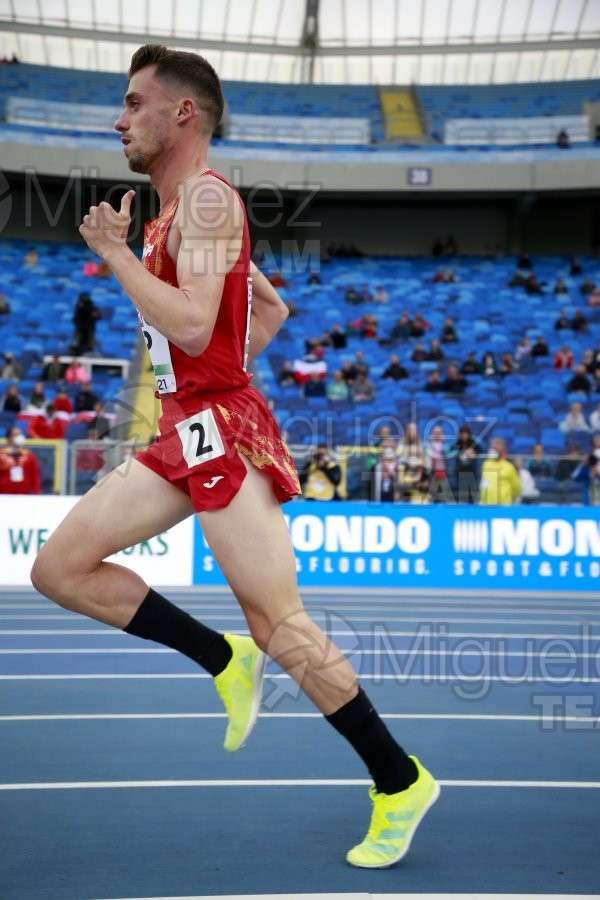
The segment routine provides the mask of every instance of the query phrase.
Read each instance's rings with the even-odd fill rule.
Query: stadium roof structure
[[[422,84],[484,84],[600,78],[600,0],[209,0],[0,0],[0,56],[16,54],[20,61],[88,70],[125,71],[133,51],[142,43],[157,42],[202,53],[208,57],[224,79],[291,83]]]

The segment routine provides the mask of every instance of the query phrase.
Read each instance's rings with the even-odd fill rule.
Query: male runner
[[[133,55],[124,109],[116,123],[131,170],[148,174],[161,202],[159,215],[147,224],[142,263],[126,245],[133,191],[124,194],[118,214],[107,202],[91,208],[79,230],[90,248],[109,266],[136,308],[154,368],[162,408],[159,439],[116,477],[109,475],[79,501],[39,553],[31,574],[34,587],[57,603],[142,638],[160,642],[187,655],[212,674],[229,718],[224,748],[236,751],[246,740],[257,718],[266,652],[293,677],[328,720],[353,745],[372,775],[373,816],[366,838],[346,855],[351,865],[385,868],[404,856],[420,820],[439,795],[439,787],[428,771],[399,747],[357,683],[352,666],[304,611],[297,587],[294,554],[280,504],[300,492],[295,468],[262,396],[250,386],[246,365],[269,344],[288,314],[276,291],[249,261],[250,247],[245,211],[237,192],[206,163],[211,135],[223,114],[223,98],[219,78],[203,57],[148,44]],[[104,560],[112,554],[164,531],[195,512],[205,537],[245,615],[252,637],[221,635],[195,620],[145,584],[136,573]]]

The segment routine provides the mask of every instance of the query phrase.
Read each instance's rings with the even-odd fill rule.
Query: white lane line
[[[281,893],[265,895],[222,895],[174,897],[132,898],[122,898],[122,900],[273,900],[275,896],[281,900],[590,900],[599,895],[541,894],[491,894],[441,893],[437,894],[429,893],[339,893],[300,894],[285,894]]]
[[[62,782],[18,783],[0,783],[0,791],[53,790],[99,789],[164,788],[183,788],[198,787],[202,788],[277,787],[334,787],[369,786],[372,782],[367,779],[246,779],[236,780],[166,780]],[[533,781],[499,780],[448,780],[438,779],[439,785],[447,787],[504,788],[581,789],[600,789],[600,781]]]
[[[97,720],[165,720],[226,719],[228,715],[222,711],[212,713],[125,713],[67,714],[13,715],[0,715],[0,722],[80,721]],[[486,721],[540,722],[540,715],[481,714],[423,713],[381,713],[381,717],[386,720],[439,720]],[[261,721],[265,719],[315,719],[322,720],[322,714],[310,712],[300,713],[288,712],[280,713],[260,712]],[[593,723],[593,719],[588,716],[575,716],[553,715],[552,722],[580,722]],[[596,725],[600,729],[600,719]]]
[[[409,622],[423,625],[433,621],[448,624],[474,624],[487,625],[491,624],[506,625],[564,626],[573,625],[569,621],[548,619],[540,620],[535,619],[483,618],[446,617],[406,616],[392,616],[386,615],[385,618],[368,615],[353,616],[348,618],[350,625],[356,622],[365,622],[381,624],[386,624],[390,622]],[[194,616],[200,621],[239,622],[245,625],[245,621],[241,613],[234,614]],[[30,615],[26,616],[9,614],[9,615],[0,614],[0,620],[34,621],[47,620],[57,621],[58,616],[46,615]],[[578,617],[576,613],[568,612],[563,615],[572,617],[583,624],[600,625],[600,610],[596,620],[587,614],[582,614]],[[81,621],[81,616],[73,614],[61,616],[60,620],[69,619]],[[318,616],[313,617],[318,620]]]
[[[372,680],[376,682],[391,680],[401,684],[410,681],[422,681],[426,683],[441,682],[448,685],[469,682],[500,682],[513,685],[534,684],[591,684],[600,683],[600,677],[586,677],[567,675],[561,677],[557,676],[532,677],[529,673],[522,676],[445,674],[401,674],[359,673],[359,680]],[[0,681],[59,680],[76,680],[165,679],[212,679],[211,675],[204,673],[90,673],[86,674],[48,674],[0,675]],[[266,679],[280,679],[291,678],[286,673],[271,674],[267,673]]]

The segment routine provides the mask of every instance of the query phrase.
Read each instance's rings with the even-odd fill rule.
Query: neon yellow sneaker
[[[214,682],[218,693],[225,707],[229,720],[224,742],[224,749],[230,752],[238,751],[244,744],[256,723],[262,696],[263,679],[267,658],[258,648],[251,637],[227,634],[223,635],[232,649],[232,657],[225,670],[215,677]]]
[[[409,849],[412,838],[418,826],[425,814],[437,799],[440,793],[440,788],[434,778],[419,762],[415,757],[411,757],[416,764],[419,774],[417,781],[404,791],[390,795],[379,793],[372,786],[369,793],[374,806],[368,833],[362,842],[350,850],[346,856],[347,862],[354,866],[370,868],[382,868],[390,866],[403,858]]]

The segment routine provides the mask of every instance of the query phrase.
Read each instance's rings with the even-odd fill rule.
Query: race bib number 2
[[[182,455],[190,468],[225,455],[225,450],[213,412],[208,408],[180,422],[176,427],[182,446]]]

